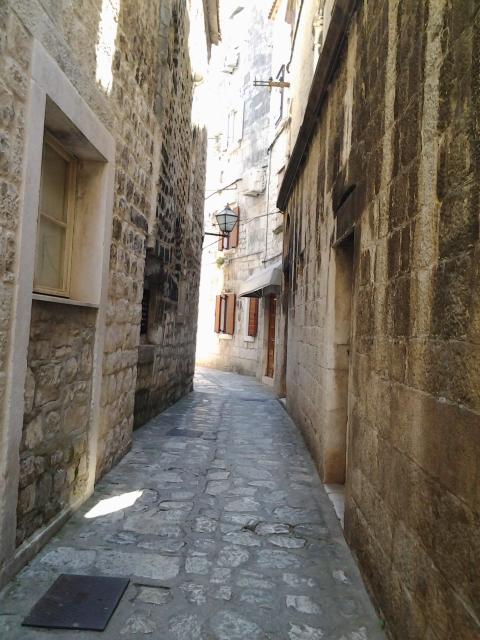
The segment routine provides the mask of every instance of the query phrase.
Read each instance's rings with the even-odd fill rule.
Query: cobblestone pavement
[[[162,640],[379,640],[385,637],[341,532],[341,528],[300,435],[270,389],[252,378],[199,368],[194,385],[197,390],[135,433],[132,451],[98,485],[94,495],[42,551],[0,595],[0,640],[42,640],[46,638],[115,639],[147,637]],[[128,576],[132,580],[103,635],[94,632],[34,630],[19,624],[60,573]]]

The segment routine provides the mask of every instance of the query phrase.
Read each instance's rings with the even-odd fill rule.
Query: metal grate
[[[45,628],[103,631],[107,625],[129,583],[129,579],[109,577],[61,574],[47,592],[35,605],[23,622],[22,626]]]
[[[141,326],[140,331],[141,335],[147,334],[148,330],[148,320],[150,300],[150,289],[144,289],[143,294],[142,303],[142,307]]]

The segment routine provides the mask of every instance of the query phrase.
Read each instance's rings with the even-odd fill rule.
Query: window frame
[[[33,292],[69,298],[70,294],[70,287],[75,209],[75,205],[77,170],[77,159],[63,147],[46,129],[44,132],[42,148],[42,165],[40,183],[37,232],[35,247],[35,266],[33,288]],[[37,271],[37,261],[39,249],[41,218],[43,218],[66,229],[63,262],[63,279],[64,287],[59,289],[42,285],[36,283]],[[67,201],[66,206],[66,219],[65,223],[53,218],[41,210],[43,183],[43,164],[44,150],[46,145],[48,145],[69,164],[67,178],[68,182],[65,189]]]
[[[215,333],[222,335],[234,336],[235,332],[236,295],[233,293],[223,293],[216,296],[215,321]]]
[[[280,87],[278,90],[280,94],[278,105],[278,109],[277,113],[274,113],[274,125],[277,126],[281,122],[283,118],[284,104],[284,87]],[[276,77],[276,81],[281,82],[285,82],[285,76],[286,66],[282,65]]]
[[[244,300],[244,342],[254,342],[258,336],[259,328],[260,298],[255,298],[245,297]],[[250,322],[252,310],[252,300],[256,300],[257,302],[255,329],[253,335],[250,331]]]

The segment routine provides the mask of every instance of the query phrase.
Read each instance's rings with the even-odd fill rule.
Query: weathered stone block
[[[27,487],[19,492],[17,507],[17,512],[18,516],[22,516],[30,512],[34,509],[36,502],[36,487],[35,483],[33,483]]]
[[[44,507],[48,500],[52,491],[53,483],[52,476],[48,473],[44,473],[41,477],[37,484],[35,500],[35,506],[40,509]]]
[[[35,406],[37,407],[41,406],[50,401],[57,399],[60,395],[61,373],[61,365],[52,363],[44,366],[39,369],[36,377],[37,379],[37,383],[35,397]]]
[[[65,382],[71,382],[75,379],[78,369],[78,363],[76,357],[72,357],[67,360],[65,367]]]
[[[61,468],[55,471],[53,478],[53,493],[58,494],[60,493],[65,484],[66,478],[66,474],[65,469]]]
[[[24,442],[27,449],[34,449],[42,442],[43,438],[43,429],[42,418],[41,413],[27,423],[24,427]]]
[[[64,415],[64,428],[67,433],[75,430],[85,428],[87,423],[88,419],[87,407],[83,406],[71,406],[66,409]]]
[[[30,368],[27,368],[27,372],[25,381],[24,396],[24,414],[30,414],[33,408],[34,399],[35,395],[35,377]]]
[[[20,488],[24,488],[34,482],[36,478],[44,473],[44,458],[40,456],[29,456],[29,457],[22,459],[20,463],[20,479],[19,484]]]

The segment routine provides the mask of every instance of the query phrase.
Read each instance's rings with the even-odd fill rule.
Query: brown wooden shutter
[[[259,298],[250,298],[249,314],[248,331],[248,336],[256,337],[258,330],[258,320]]]
[[[216,298],[215,319],[215,333],[219,333],[221,329],[221,308],[222,296],[217,294]]]
[[[224,248],[223,243],[223,235],[219,237],[218,244],[218,251],[223,251]]]
[[[239,216],[236,224],[230,235],[231,237],[231,248],[235,248],[238,246],[239,238],[239,230],[240,220],[239,211],[240,211],[238,206],[234,206],[233,208],[232,206],[232,211],[233,211]]]
[[[230,335],[234,335],[235,322],[236,300],[236,294],[226,294],[226,300],[227,304],[226,311],[226,333]]]

